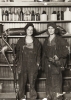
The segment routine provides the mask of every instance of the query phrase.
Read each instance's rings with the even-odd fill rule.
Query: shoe
[[[25,96],[24,96],[19,100],[26,100]]]

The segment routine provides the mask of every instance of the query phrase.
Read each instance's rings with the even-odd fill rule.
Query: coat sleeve
[[[17,63],[19,59],[20,48],[21,40],[22,39],[19,39],[14,50],[15,50],[15,56],[16,54],[15,59],[15,63]]]
[[[63,57],[67,57],[67,56],[69,53],[69,43],[64,39],[62,39],[62,45],[63,55],[64,53]]]
[[[59,59],[59,63],[62,70],[64,69],[62,68],[66,66],[67,58],[67,57],[69,53],[69,45],[67,41],[68,40],[66,40],[63,38],[62,38],[58,41],[60,41],[60,48],[61,54]]]
[[[64,38],[62,43],[63,55],[64,53],[63,58],[63,60],[61,57],[60,61],[63,67],[66,67],[67,63],[67,57],[69,54],[69,44],[68,43]]]

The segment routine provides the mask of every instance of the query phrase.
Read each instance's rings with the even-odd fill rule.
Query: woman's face
[[[49,35],[53,35],[55,32],[55,27],[54,29],[51,25],[50,27],[49,25],[48,30]]]
[[[33,33],[33,27],[31,26],[29,26],[26,30],[27,35],[31,36]]]

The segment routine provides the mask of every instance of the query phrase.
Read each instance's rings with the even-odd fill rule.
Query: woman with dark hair
[[[66,60],[67,54],[69,53],[68,48],[68,44],[66,40],[60,36],[56,34],[57,27],[55,23],[49,23],[47,27],[48,35],[49,35],[45,40],[43,46],[43,52],[42,63],[42,67],[45,72],[46,76],[46,89],[47,99],[50,100],[58,100],[56,99],[61,100],[62,98],[60,96],[60,95],[62,92],[62,71],[64,68]]]
[[[23,99],[24,98],[25,88],[26,83],[27,79],[27,76],[30,84],[30,100],[34,100],[38,97],[37,96],[35,89],[35,81],[37,77],[38,71],[40,65],[41,51],[41,45],[38,39],[33,37],[34,31],[34,25],[32,23],[28,23],[24,28],[25,32],[26,32],[26,36],[25,37],[18,40],[16,47],[16,57],[15,62],[17,63],[18,71],[18,75],[19,79],[18,77],[19,87],[19,99]]]

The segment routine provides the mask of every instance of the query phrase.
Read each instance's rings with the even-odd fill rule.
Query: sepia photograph
[[[71,100],[71,0],[0,0],[0,100]]]

